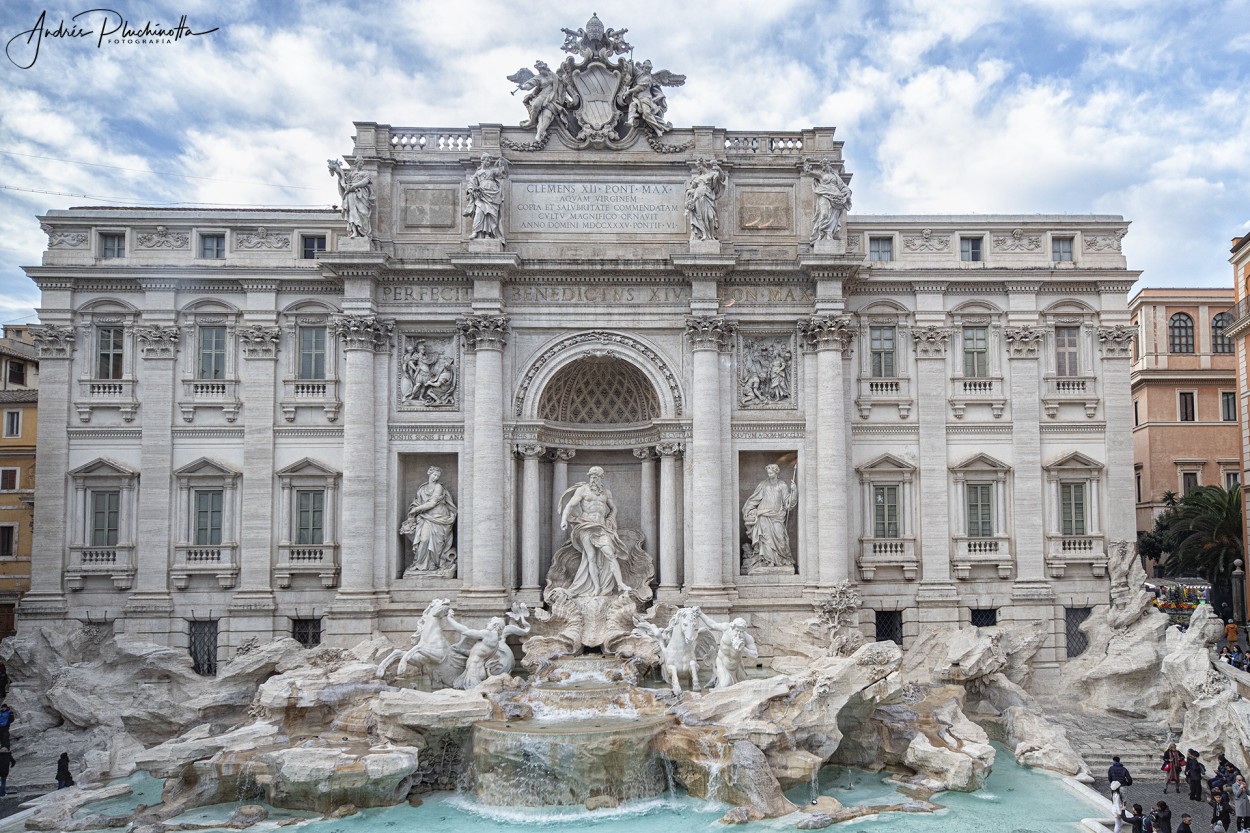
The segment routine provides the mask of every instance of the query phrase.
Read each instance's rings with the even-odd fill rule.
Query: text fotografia
[[[53,25],[49,24],[46,10],[42,11],[32,27],[10,38],[5,45],[6,57],[16,66],[23,69],[31,69],[38,59],[45,39],[93,42],[97,49],[110,45],[136,45],[173,44],[187,38],[205,35],[218,31],[219,27],[196,32],[188,23],[186,14],[181,16],[176,24],[168,25],[150,20],[135,26],[121,13],[108,9],[91,9],[76,14],[67,20],[63,18]]]

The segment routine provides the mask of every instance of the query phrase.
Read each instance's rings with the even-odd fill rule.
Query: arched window
[[[1232,324],[1233,318],[1231,312],[1222,312],[1212,318],[1212,353],[1223,354],[1234,353],[1233,342],[1226,334],[1227,327]]]
[[[1194,327],[1192,318],[1186,313],[1176,313],[1169,319],[1169,353],[1194,353]]]

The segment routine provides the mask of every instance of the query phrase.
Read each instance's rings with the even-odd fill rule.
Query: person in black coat
[[[1142,805],[1136,803],[1132,805],[1131,812],[1126,810],[1124,819],[1130,823],[1132,833],[1143,833],[1143,825],[1144,815]]]
[[[1205,767],[1198,759],[1199,754],[1196,750],[1190,749],[1187,754],[1185,766],[1185,776],[1190,789],[1190,801],[1201,801],[1203,789],[1202,779],[1205,772]]]
[[[11,768],[15,763],[15,761],[6,745],[0,748],[0,796],[6,795],[6,791],[7,779]]]
[[[1155,833],[1173,833],[1172,826],[1172,812],[1166,802],[1161,800],[1150,813]]]
[[[1222,826],[1224,831],[1232,831],[1232,820],[1233,816],[1231,806],[1228,804],[1226,796],[1221,792],[1216,792],[1211,799],[1212,815],[1211,823],[1213,827],[1218,821]]]
[[[58,758],[56,774],[57,788],[61,789],[75,785],[70,769],[70,762],[68,753],[64,752]]]

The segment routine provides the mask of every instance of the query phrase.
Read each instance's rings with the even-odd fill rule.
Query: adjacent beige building
[[[37,407],[38,365],[35,348],[27,327],[5,326],[0,342],[0,638],[13,632],[15,607],[23,592],[29,587],[35,474],[35,446]]]

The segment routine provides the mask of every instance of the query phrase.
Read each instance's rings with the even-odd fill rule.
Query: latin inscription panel
[[[686,233],[686,219],[684,209],[684,185],[679,183],[598,182],[548,180],[541,182],[510,182],[509,231],[522,233],[527,232],[563,234],[638,234],[681,235]]]

